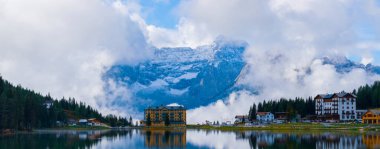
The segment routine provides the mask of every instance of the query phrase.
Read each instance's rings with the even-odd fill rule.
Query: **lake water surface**
[[[127,130],[105,130],[83,131],[38,131],[31,133],[19,133],[14,135],[0,136],[0,148],[3,149],[23,148],[34,149],[60,148],[64,149],[79,148],[89,148],[120,149],[126,148],[128,149],[159,148],[215,148],[247,149],[252,148],[283,148],[330,149],[380,148],[380,133],[369,132],[365,133],[326,132],[283,132],[261,131],[227,131],[182,129],[184,130],[152,130],[131,129]]]

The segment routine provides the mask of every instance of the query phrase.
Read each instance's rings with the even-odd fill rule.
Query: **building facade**
[[[368,110],[358,110],[357,108],[356,113],[356,118],[357,122],[363,123],[362,122],[362,118],[364,115]]]
[[[362,119],[362,123],[369,124],[380,124],[380,110],[369,110],[363,115]]]
[[[240,123],[250,122],[249,121],[248,115],[236,115],[235,118],[235,124]]]
[[[289,121],[290,120],[289,116],[289,112],[275,112],[275,118],[274,122],[277,123],[285,123]]]
[[[320,94],[315,97],[315,107],[316,115],[320,118],[327,121],[331,120],[338,121],[349,121],[356,120],[357,115],[356,110],[356,96],[350,93],[340,92],[341,93],[327,94]]]
[[[144,112],[145,117],[144,121],[141,121],[141,124],[145,126],[154,126],[152,127],[161,126],[186,126],[186,111],[185,107],[181,106],[159,106],[157,107],[148,107]]]
[[[257,112],[256,115],[256,119],[261,122],[272,122],[274,119],[274,115],[272,113],[268,112]]]

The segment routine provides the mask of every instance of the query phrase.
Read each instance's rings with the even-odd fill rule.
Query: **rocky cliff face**
[[[141,112],[146,106],[153,105],[164,105],[172,103],[177,103],[185,106],[188,108],[193,108],[207,105],[219,99],[226,98],[231,92],[244,89],[256,93],[255,89],[250,88],[237,84],[238,80],[246,65],[243,58],[243,54],[248,44],[240,42],[217,41],[211,45],[195,48],[197,49],[185,48],[167,48],[155,49],[153,58],[134,66],[124,65],[116,65],[111,68],[104,74],[103,78],[107,85],[105,87],[109,94],[115,94],[113,89],[108,89],[113,85],[122,86],[128,88],[128,101],[125,100],[123,96],[112,96],[113,99],[111,104],[121,105],[125,104],[131,105]],[[324,64],[334,65],[338,73],[346,73],[351,71],[356,68],[363,69],[369,73],[380,74],[380,67],[371,65],[364,65],[356,63],[344,57],[324,57],[320,58]],[[109,84],[111,79],[114,84]]]
[[[118,84],[128,87],[132,92],[134,100],[138,100],[140,104],[138,110],[148,105],[155,105],[177,103],[184,105],[188,108],[192,108],[208,104],[227,95],[236,88],[235,83],[245,64],[242,56],[247,44],[240,42],[226,42],[218,41],[211,45],[200,47],[195,49],[187,48],[164,48],[155,50],[154,58],[145,62],[135,66],[121,65],[114,66],[104,74],[104,80],[112,80]]]

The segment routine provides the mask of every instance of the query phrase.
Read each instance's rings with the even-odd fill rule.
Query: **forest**
[[[306,99],[298,97],[294,99],[288,99],[282,98],[278,100],[272,100],[260,102],[256,106],[255,102],[251,107],[248,113],[248,117],[251,121],[252,120],[256,119],[256,112],[270,112],[274,114],[277,112],[289,112],[289,116],[292,117],[297,116],[295,115],[300,114],[302,118],[303,117],[307,115],[313,115],[315,112],[315,108],[314,101],[312,97],[309,97]]]
[[[73,98],[69,98],[67,99],[63,98],[59,100],[54,99],[48,95],[44,96],[31,90],[21,87],[20,85],[16,86],[5,80],[0,75],[0,129],[7,129],[28,130],[36,128],[52,128],[58,126],[57,121],[64,124],[68,122],[69,119],[90,118],[95,118],[112,127],[121,126],[127,126],[132,125],[132,117],[128,119],[124,117],[119,117],[112,115],[103,116],[100,112],[82,102],[78,102]],[[46,105],[47,101],[52,102],[52,106],[49,107]]]
[[[289,116],[294,118],[298,113],[302,117],[309,115],[315,115],[315,105],[313,97],[309,97],[306,99],[299,97],[294,99],[287,99],[283,98],[278,100],[264,100],[263,102],[255,103],[251,106],[248,112],[248,117],[250,120],[254,120],[256,116],[256,112],[269,112],[273,113],[280,112],[289,112]],[[361,86],[357,89],[355,89],[351,92],[357,96],[357,109],[365,109],[380,108],[380,81],[376,81],[371,85],[367,85]]]

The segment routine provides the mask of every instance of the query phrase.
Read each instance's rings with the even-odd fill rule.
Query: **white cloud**
[[[180,19],[179,23],[175,29],[172,29],[162,28],[152,25],[148,25],[146,26],[148,41],[153,45],[154,45],[159,48],[164,47],[188,47],[195,48],[199,46],[200,45],[205,45],[209,44],[213,42],[214,38],[215,37],[210,34],[208,34],[209,31],[203,26],[202,25],[198,26],[195,25],[187,19],[183,18],[181,19]],[[202,34],[196,33],[198,32],[202,32]]]
[[[181,1],[180,5],[176,11],[181,18],[175,29],[162,28],[146,23],[141,14],[141,8],[136,1],[111,1],[105,2],[101,0],[58,0],[53,2],[46,0],[0,0],[0,73],[4,78],[45,94],[49,92],[55,97],[68,96],[74,97],[109,113],[121,112],[136,114],[135,110],[110,104],[114,101],[105,100],[105,94],[103,90],[104,81],[100,77],[108,67],[116,63],[135,64],[153,55],[149,49],[149,44],[159,47],[168,47],[187,46],[194,47],[211,43],[219,34],[232,39],[246,40],[250,45],[245,54],[245,59],[249,66],[245,77],[241,79],[241,83],[260,88],[260,95],[254,96],[244,92],[232,93],[227,101],[220,100],[208,106],[195,109],[189,111],[189,122],[202,122],[207,119],[212,120],[229,120],[236,114],[242,114],[247,111],[252,102],[283,97],[308,96],[320,93],[349,90],[363,84],[378,80],[379,76],[371,76],[361,70],[357,70],[344,74],[337,73],[333,67],[328,65],[323,65],[315,58],[327,55],[357,55],[361,57],[363,63],[371,62],[370,51],[378,49],[379,36],[374,36],[368,41],[359,37],[355,28],[360,22],[365,22],[374,28],[375,35],[379,33],[380,18],[380,10],[374,1],[344,0],[332,1],[302,0],[248,0],[197,0]],[[119,98],[124,103],[134,105],[128,88],[118,86],[111,80],[107,81],[113,91],[109,98]]]
[[[191,0],[182,2],[179,10],[182,16],[196,28],[200,26],[208,32],[198,31],[193,31],[193,36],[215,37],[221,34],[228,37],[247,41],[250,45],[245,54],[245,59],[248,64],[248,72],[240,83],[260,88],[260,96],[236,96],[233,104],[228,101],[218,101],[214,104],[189,111],[188,121],[195,122],[202,122],[206,120],[231,120],[235,114],[246,113],[253,102],[284,97],[293,98],[297,96],[306,97],[321,93],[342,91],[343,90],[350,91],[358,86],[378,80],[380,76],[372,76],[361,70],[356,69],[348,73],[343,74],[337,73],[334,67],[330,65],[324,65],[316,58],[328,55],[332,56],[341,55],[357,55],[363,58],[371,52],[360,53],[360,48],[366,39],[360,39],[356,26],[364,21],[372,26],[378,26],[380,23],[364,18],[378,18],[379,8],[372,2],[365,2],[353,0],[342,1],[288,0],[290,1],[276,0],[263,1],[257,0],[248,1],[240,0],[231,1],[227,0]],[[234,107],[247,107],[238,109]],[[378,41],[380,39],[370,39]]]
[[[6,79],[14,83],[27,87],[44,94],[50,93],[53,97],[59,98],[65,96],[70,96],[96,107],[101,107],[105,100],[105,94],[103,90],[103,83],[101,76],[106,69],[113,64],[120,63],[133,64],[143,60],[151,54],[143,34],[139,27],[135,22],[131,20],[129,14],[121,11],[112,5],[99,0],[58,0],[53,2],[48,0],[0,0],[0,50],[1,54],[0,63],[0,73]],[[116,0],[117,6],[124,5]]]
[[[194,124],[201,123],[199,124],[205,123],[206,120],[213,121],[229,121],[233,122],[234,114],[238,114],[241,115],[246,114],[249,109],[250,105],[253,105],[252,101],[253,97],[248,93],[243,91],[242,92],[234,93],[230,94],[227,101],[225,101],[219,100],[207,106],[202,106],[198,108],[192,109],[187,111],[187,123]]]
[[[183,106],[178,104],[179,103],[172,103],[167,105],[168,106]]]
[[[203,147],[219,149],[223,149],[230,148],[228,149],[235,148],[251,148],[251,147],[248,141],[243,139],[236,139],[238,135],[234,132],[227,132],[211,131],[207,131],[187,130],[186,133],[187,142],[194,145],[199,147],[199,148]]]
[[[373,58],[371,57],[362,57],[361,62],[361,63],[365,65],[369,64],[373,62]]]

